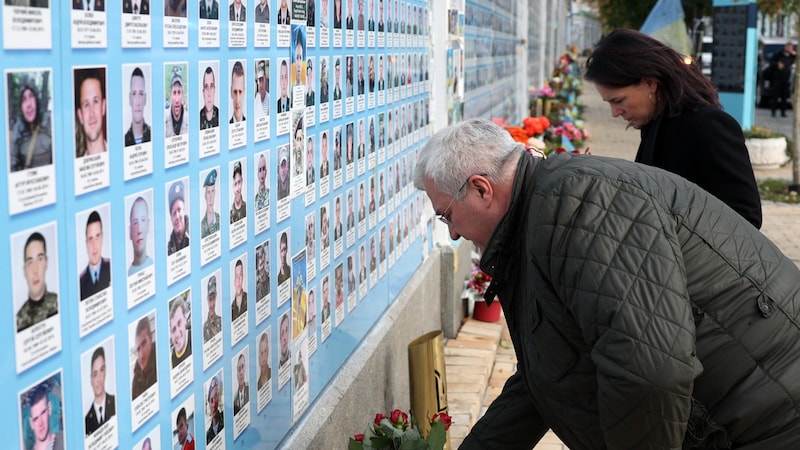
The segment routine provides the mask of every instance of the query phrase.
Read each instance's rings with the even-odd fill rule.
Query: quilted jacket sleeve
[[[492,403],[484,415],[474,426],[459,448],[461,450],[503,449],[508,450],[530,450],[544,435],[548,428],[535,408],[520,375],[516,372],[507,381],[501,393]]]
[[[607,448],[667,449],[681,447],[690,411],[693,379],[701,370],[694,353],[695,332],[682,256],[676,234],[676,219],[669,210],[670,194],[655,199],[641,189],[641,183],[651,182],[654,187],[667,180],[628,179],[626,174],[617,175],[617,180],[587,169],[560,179],[536,193],[536,231],[539,235],[534,246],[534,258],[566,310],[578,323],[584,338],[583,344],[597,367],[597,406]],[[669,185],[648,192],[671,192]]]

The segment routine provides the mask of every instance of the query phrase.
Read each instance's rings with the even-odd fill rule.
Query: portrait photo
[[[188,77],[188,63],[164,63],[163,91],[165,94],[162,100],[166,108],[164,115],[164,134],[165,138],[187,134],[189,131],[188,104],[187,87],[189,82]],[[167,5],[174,0],[167,0]]]
[[[97,346],[89,349],[81,355],[82,410],[84,414],[84,433],[88,436],[93,434],[100,428],[105,426],[116,427],[117,422],[116,415],[116,395],[117,391],[116,380],[116,360],[114,350],[114,337],[111,336]]]
[[[12,286],[17,334],[60,313],[59,278],[59,250],[56,221],[11,235],[11,246],[10,265],[12,273]]]
[[[198,66],[200,82],[199,97],[199,102],[202,106],[199,115],[200,130],[205,130],[211,128],[215,128],[219,126],[220,111],[218,106],[220,103],[220,95],[217,87],[219,76],[219,61],[201,61]],[[215,5],[217,0],[214,0]]]
[[[154,233],[154,225],[151,219],[153,215],[153,190],[149,189],[126,197],[125,204],[127,235],[131,245],[126,245],[126,260],[127,272],[129,276],[134,274],[147,267],[152,266],[153,260],[150,255],[154,255],[154,243],[152,237]]]
[[[195,410],[194,406],[195,402],[194,394],[192,394],[176,409],[172,413],[171,447],[176,450],[190,450],[195,448],[196,444],[194,435],[196,424]]]
[[[107,110],[106,87],[106,67],[91,67],[87,68],[73,68],[74,104],[75,115],[74,119],[75,133],[75,154],[76,158],[104,153],[108,150],[106,114]]]
[[[224,428],[225,424],[224,415],[224,370],[220,368],[204,385],[203,391],[205,398],[205,403],[206,439],[206,444],[209,444],[218,436],[224,440]]]
[[[33,450],[41,446],[48,449],[57,450],[64,450],[66,440],[64,426],[64,412],[62,372],[59,370],[40,381],[19,394],[20,433],[22,446],[26,450]]]
[[[152,107],[150,102],[152,89],[151,66],[148,62],[141,64],[123,64],[122,89],[123,98],[121,103],[128,106],[122,109],[124,143],[125,147],[152,142]]]
[[[111,228],[110,203],[106,204],[84,211],[76,215],[76,234],[75,239],[77,250],[77,265],[79,272],[79,294],[81,302],[110,287],[112,282],[111,261]]]
[[[52,102],[53,88],[52,71],[48,69],[32,70],[6,71],[6,97],[7,103],[6,116],[10,128],[8,129],[9,171],[14,172],[53,164],[53,141]]]
[[[135,400],[157,383],[156,311],[153,310],[128,325],[128,349],[131,378],[131,398]]]

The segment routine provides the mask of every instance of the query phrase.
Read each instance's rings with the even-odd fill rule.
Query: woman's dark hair
[[[694,66],[685,63],[683,56],[664,43],[635,30],[627,29],[617,29],[601,40],[596,48],[586,62],[584,78],[593,83],[613,88],[620,88],[637,84],[647,78],[656,80],[660,88],[657,92],[659,102],[657,106],[659,112],[664,111],[670,116],[676,115],[684,108],[693,109],[708,105],[720,106],[715,86]]]

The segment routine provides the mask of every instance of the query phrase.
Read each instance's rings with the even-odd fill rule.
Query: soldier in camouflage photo
[[[203,325],[203,341],[208,342],[213,337],[220,333],[222,328],[221,317],[216,312],[217,288],[217,283],[216,274],[212,274],[209,278],[207,284],[207,299],[208,313],[207,318]]]
[[[58,314],[59,310],[58,294],[47,291],[46,280],[46,274],[48,263],[46,244],[44,236],[38,232],[34,232],[28,238],[24,247],[24,274],[28,288],[27,299],[17,313],[16,317],[18,333],[48,318]]]
[[[206,211],[201,221],[201,238],[204,238],[220,230],[220,214],[215,210],[217,170],[213,168],[207,175],[204,181],[203,187],[206,204]]]

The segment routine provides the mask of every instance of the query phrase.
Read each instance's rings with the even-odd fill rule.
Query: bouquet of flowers
[[[492,279],[492,277],[482,271],[475,265],[473,265],[472,270],[471,277],[467,283],[467,287],[477,292],[478,294],[483,295],[490,284]]]
[[[382,449],[393,450],[408,449],[431,450],[442,450],[446,441],[446,433],[452,422],[451,417],[445,413],[434,414],[430,419],[430,430],[427,437],[422,435],[415,417],[410,416],[400,409],[394,409],[388,417],[380,413],[376,414],[374,421],[368,426],[363,434],[357,434],[349,440],[348,450],[377,450]]]

